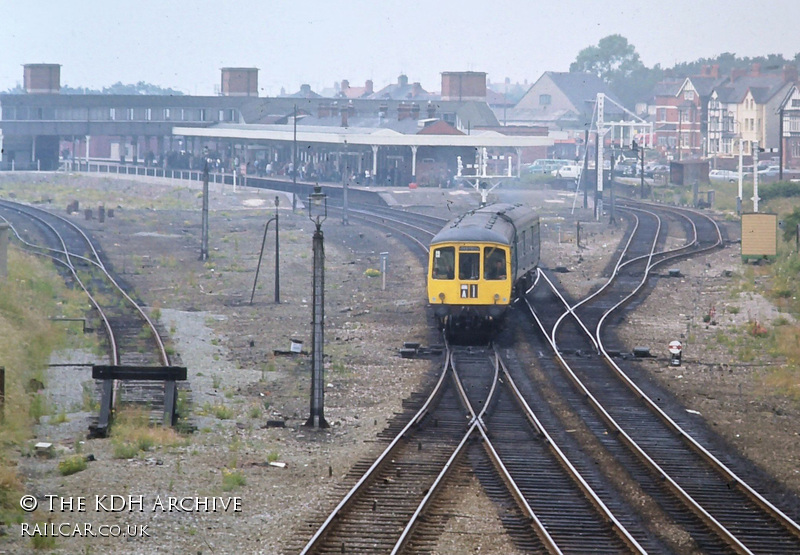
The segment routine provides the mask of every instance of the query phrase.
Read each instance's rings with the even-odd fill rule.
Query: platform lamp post
[[[308,211],[309,219],[315,224],[315,231],[313,237],[313,267],[312,300],[312,368],[310,402],[310,415],[305,425],[309,427],[328,428],[329,426],[324,417],[324,361],[323,357],[324,331],[324,244],[321,226],[323,222],[327,217],[327,196],[322,191],[320,186],[316,185],[313,192],[308,198]]]
[[[273,220],[275,223],[275,231],[276,235],[275,240],[275,284],[274,303],[280,304],[280,287],[279,264],[279,197],[275,196],[275,215],[266,222],[264,234],[263,238],[257,267],[250,301],[250,305],[252,305],[262,259],[267,237],[269,225]]]
[[[344,151],[344,161],[342,174],[343,182],[343,202],[342,225],[349,225],[348,202],[348,191],[350,175],[350,160],[348,150],[348,145],[346,139],[345,139],[343,147]]]

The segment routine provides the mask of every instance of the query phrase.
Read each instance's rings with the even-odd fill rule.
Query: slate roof
[[[741,103],[747,95],[750,90],[756,103],[762,104],[767,102],[785,86],[785,82],[782,75],[774,74],[754,76],[742,76],[731,82],[716,88],[719,99],[726,102]]]
[[[597,93],[602,93],[607,97],[620,104],[623,102],[609,89],[607,84],[601,79],[595,75],[590,73],[568,72],[546,72],[563,93],[567,96],[571,103],[577,108],[582,109],[586,102],[595,103]]]

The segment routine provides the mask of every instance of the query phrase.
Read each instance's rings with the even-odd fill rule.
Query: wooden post
[[[4,421],[4,412],[5,390],[5,368],[0,366],[0,421]]]
[[[8,266],[7,262],[9,237],[9,224],[2,222],[0,225],[0,279],[5,280],[8,274]]]

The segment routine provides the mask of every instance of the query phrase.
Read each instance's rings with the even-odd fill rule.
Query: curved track
[[[109,364],[113,366],[148,367],[165,367],[170,365],[170,359],[160,333],[146,312],[117,282],[105,266],[97,248],[89,236],[70,220],[41,209],[17,203],[0,200],[0,217],[8,222],[15,236],[24,249],[53,260],[62,271],[68,283],[82,287],[90,302],[93,316],[101,322],[99,328],[107,346]],[[145,405],[164,405],[164,383],[159,381],[114,382],[113,409],[119,403],[135,403]]]

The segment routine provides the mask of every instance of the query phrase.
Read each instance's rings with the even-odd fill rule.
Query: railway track
[[[0,217],[8,222],[16,238],[24,249],[49,258],[57,265],[68,284],[80,287],[86,294],[90,304],[89,318],[97,320],[100,325],[94,325],[106,345],[109,366],[124,368],[170,368],[170,358],[160,332],[145,310],[114,278],[104,264],[99,251],[89,236],[69,219],[36,207],[0,200]],[[145,407],[164,407],[169,400],[166,395],[164,378],[156,380],[141,379],[131,380],[102,380],[96,384],[110,404],[109,411],[123,404],[133,404]],[[93,435],[104,435],[108,424],[102,421],[91,428]]]
[[[609,283],[579,303],[559,289],[554,275],[544,271],[527,299],[535,307],[546,343],[535,346],[552,388],[539,387],[513,351],[503,356],[487,349],[448,350],[433,397],[412,400],[419,407],[402,423],[393,423],[388,451],[373,462],[354,467],[348,478],[353,485],[330,513],[314,523],[311,539],[292,552],[317,553],[432,552],[447,518],[439,492],[451,482],[454,473],[474,472],[490,498],[506,508],[501,517],[509,536],[520,551],[565,553],[680,552],[684,546],[701,553],[754,553],[800,552],[795,522],[744,482],[723,453],[715,452],[698,419],[685,413],[670,413],[648,397],[648,387],[639,386],[610,329],[625,309],[652,286],[652,274],[673,261],[718,247],[722,238],[712,221],[684,211],[623,202],[619,209],[631,223],[631,239],[611,266]],[[112,301],[105,301],[108,280],[87,272],[105,272],[100,255],[66,227],[59,240],[46,247],[35,245],[61,225],[44,217],[17,216],[4,202],[0,209],[29,248],[50,256],[78,283],[88,283],[87,292],[111,329],[108,343],[122,345],[116,362],[135,365],[168,365],[170,360],[141,354],[144,323],[121,335]],[[353,206],[348,215],[395,234],[408,233],[421,252],[426,252],[427,240],[444,220]],[[619,490],[620,480],[609,479],[585,445],[593,440],[654,507],[646,516]],[[578,433],[565,426],[560,409],[550,406],[549,392],[557,393],[593,438],[574,439]],[[678,545],[646,520],[655,513],[692,540]],[[679,229],[685,238],[678,242],[668,229]],[[556,356],[548,362],[544,355],[549,344]]]
[[[530,296],[525,300],[556,355],[560,368],[552,367],[549,372],[564,372],[555,382],[563,395],[569,395],[576,411],[598,440],[654,500],[675,524],[683,528],[702,552],[772,553],[800,551],[800,527],[782,511],[759,494],[723,462],[724,457],[703,446],[712,442],[700,430],[702,422],[690,419],[684,414],[677,418],[670,416],[635,383],[623,368],[627,361],[611,356],[619,351],[605,345],[611,340],[605,324],[645,286],[648,275],[655,267],[685,256],[719,247],[721,235],[713,222],[698,213],[670,211],[669,216],[688,232],[685,244],[668,249],[658,249],[665,242],[663,218],[649,209],[631,206],[637,221],[633,231],[650,237],[629,244],[651,244],[649,252],[628,248],[621,254],[607,284],[581,302],[570,304],[557,290],[552,279],[545,275]]]

